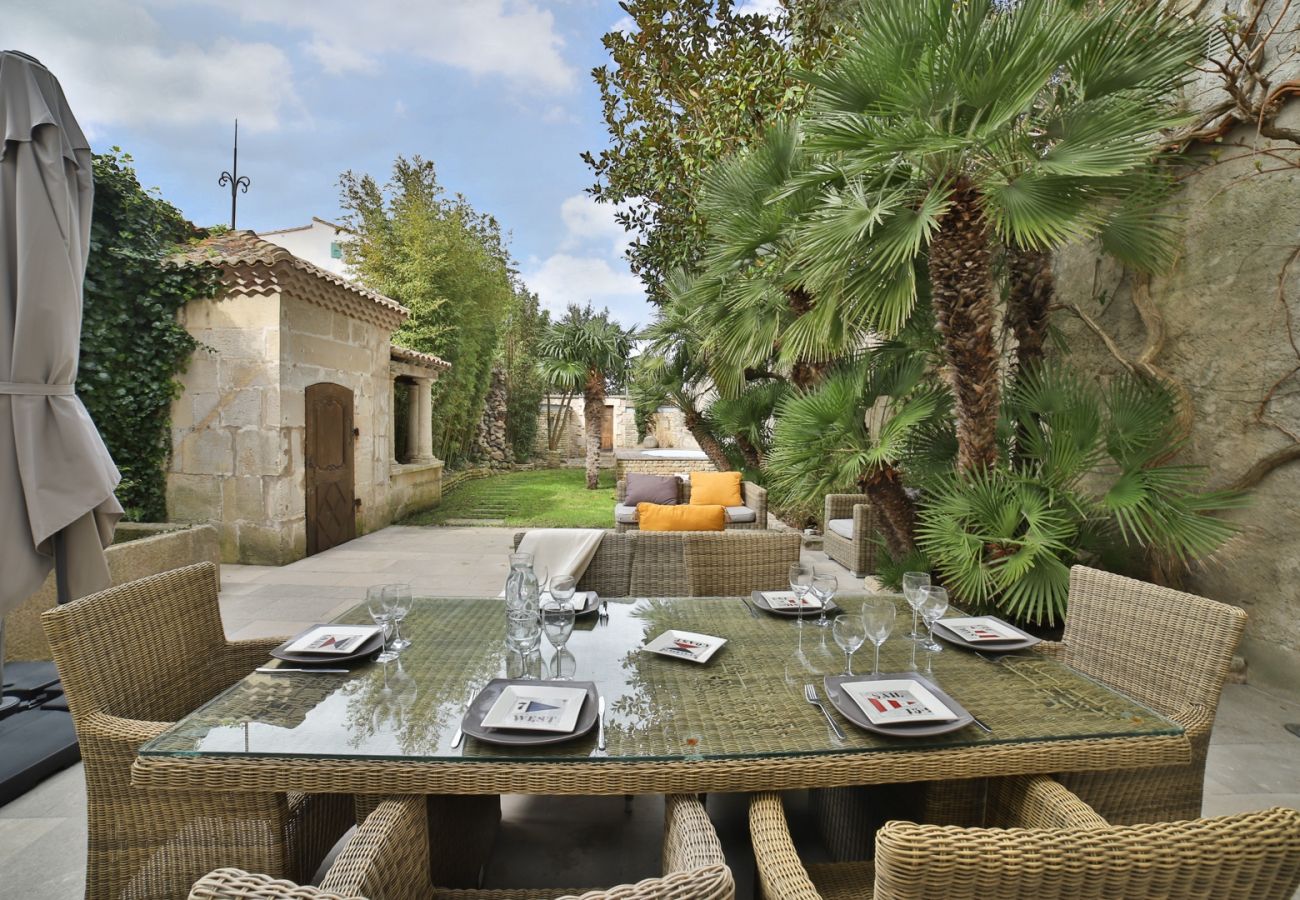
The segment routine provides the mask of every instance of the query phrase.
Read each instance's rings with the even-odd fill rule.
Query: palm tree
[[[584,416],[586,447],[586,483],[588,489],[597,489],[598,483],[601,435],[604,421],[607,383],[625,380],[633,345],[633,333],[610,320],[608,309],[596,314],[589,303],[585,308],[571,304],[564,318],[550,324],[539,345],[543,373],[551,384],[561,389],[575,389],[580,385],[584,398]]]
[[[1002,248],[1032,255],[1078,240],[1101,235],[1105,249],[1138,266],[1167,260],[1170,231],[1164,217],[1142,217],[1161,178],[1152,161],[1161,148],[1160,131],[1181,121],[1171,102],[1207,46],[1205,30],[1169,15],[1149,0],[1090,3],[1079,0],[1021,0],[1013,4],[984,0],[876,0],[864,8],[841,56],[813,81],[817,88],[803,118],[806,150],[821,160],[788,190],[804,191],[811,182],[823,185],[819,203],[800,226],[798,269],[819,303],[835,304],[851,320],[890,335],[907,320],[916,298],[915,263],[926,262],[945,365],[953,385],[959,471],[986,470],[998,461],[997,426],[1001,394],[993,261]],[[1022,285],[1031,302],[1042,297],[1042,282]],[[1032,325],[1041,318],[1032,304],[1022,317]]]

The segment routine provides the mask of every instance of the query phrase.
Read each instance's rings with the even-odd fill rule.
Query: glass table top
[[[591,615],[578,619],[567,649],[576,660],[575,680],[593,682],[606,701],[607,752],[597,751],[595,731],[564,743],[540,747],[501,747],[466,736],[458,748],[451,746],[467,704],[491,678],[519,675],[520,659],[504,646],[505,615],[503,598],[417,599],[401,629],[413,643],[394,662],[365,662],[346,674],[251,674],[141,748],[140,755],[184,757],[233,756],[457,761],[676,760],[889,751],[1092,738],[1179,734],[1182,728],[1142,705],[1054,661],[1029,655],[1011,655],[994,662],[950,645],[934,656],[932,680],[993,730],[989,735],[973,726],[931,738],[892,738],[860,730],[832,710],[847,738],[835,739],[818,710],[806,701],[803,687],[811,682],[825,701],[823,677],[844,672],[844,656],[828,629],[764,613],[755,616],[741,598],[609,599],[607,623]],[[648,653],[641,647],[670,628],[724,637],[728,642],[705,665]],[[911,664],[912,642],[893,635],[881,649],[882,672],[906,672]],[[870,672],[873,649],[869,642],[854,656],[854,672]],[[365,609],[359,606],[337,619],[345,623],[370,623]],[[912,618],[899,596],[898,635],[906,632]],[[540,669],[552,666],[555,652],[543,639]],[[836,599],[847,613],[857,613],[862,598]]]

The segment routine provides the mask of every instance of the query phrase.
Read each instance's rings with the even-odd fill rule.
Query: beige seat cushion
[[[733,523],[751,523],[756,521],[756,514],[754,510],[745,506],[730,506],[725,508],[726,516],[726,521]]]
[[[827,522],[827,526],[828,530],[846,539],[852,540],[853,536],[853,519],[847,518],[845,519],[832,519]]]
[[[630,506],[623,504],[616,504],[614,512],[616,523],[633,524],[637,523],[637,510],[635,506]]]

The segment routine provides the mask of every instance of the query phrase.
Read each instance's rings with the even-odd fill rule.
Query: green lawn
[[[599,489],[585,489],[585,472],[581,469],[541,469],[495,475],[461,484],[446,494],[438,507],[417,514],[400,523],[407,525],[442,525],[449,519],[482,519],[484,524],[497,524],[502,520],[510,527],[574,527],[613,528],[614,480],[612,471],[601,471]]]

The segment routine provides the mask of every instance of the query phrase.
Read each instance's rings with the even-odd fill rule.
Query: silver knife
[[[299,668],[277,667],[259,667],[254,671],[265,674],[295,673],[332,674],[348,674],[351,670],[343,668]]]
[[[598,750],[604,751],[606,749],[605,726],[605,718],[606,702],[604,697],[600,696],[598,700]]]

